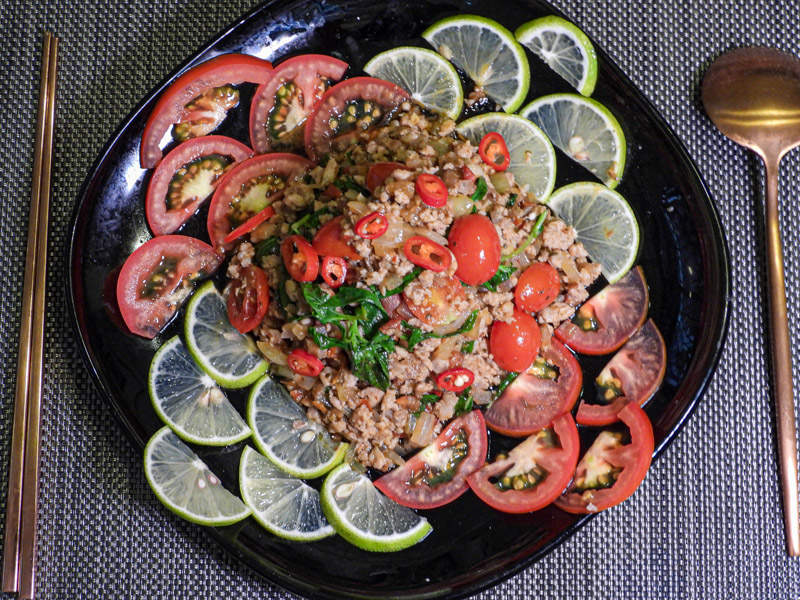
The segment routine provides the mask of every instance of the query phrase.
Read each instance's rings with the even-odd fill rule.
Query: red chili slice
[[[381,212],[374,212],[360,219],[356,224],[355,230],[356,234],[365,239],[374,239],[380,237],[387,231],[389,224],[388,220]]]
[[[404,247],[404,252],[409,261],[418,266],[437,272],[442,272],[449,268],[452,261],[452,256],[449,250],[443,246],[424,236],[413,236],[406,241]]]
[[[254,265],[250,265],[241,271],[239,278],[233,280],[227,302],[227,308],[229,320],[234,327],[242,333],[246,333],[256,328],[261,322],[268,308],[270,300],[268,282],[266,275],[262,269]]]
[[[437,380],[437,385],[445,390],[453,392],[459,392],[471,386],[474,381],[474,373],[469,369],[462,367],[458,367],[448,370],[438,375]]]
[[[510,163],[510,155],[505,141],[499,133],[495,132],[489,132],[481,140],[479,144],[479,153],[483,161],[497,171],[505,171],[508,167]]]
[[[320,374],[324,366],[322,362],[317,358],[304,350],[300,349],[295,349],[288,355],[287,360],[289,368],[294,372],[300,375],[314,377]]]
[[[292,278],[300,282],[309,282],[315,280],[319,272],[319,255],[303,236],[293,235],[284,239],[281,245],[281,253],[284,264]]]
[[[423,173],[416,178],[415,187],[417,193],[425,204],[432,207],[441,207],[446,205],[448,197],[447,187],[443,180],[434,174]]]
[[[238,238],[252,231],[262,223],[276,214],[274,208],[271,206],[267,206],[266,208],[235,229],[224,238],[223,242],[226,244],[233,242]]]
[[[332,288],[338,288],[344,283],[348,270],[346,261],[341,258],[333,256],[327,256],[323,259],[321,268],[323,280]]]

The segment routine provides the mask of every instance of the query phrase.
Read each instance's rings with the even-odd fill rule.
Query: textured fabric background
[[[0,268],[5,283],[0,301],[0,509],[5,503],[17,344],[16,333],[21,298],[41,32],[48,26],[62,39],[51,236],[48,332],[40,518],[39,597],[43,599],[102,598],[147,599],[290,598],[229,557],[197,528],[171,515],[156,501],[143,476],[140,456],[130,445],[88,379],[69,326],[62,285],[68,220],[80,186],[97,153],[128,112],[149,90],[212,35],[257,4],[257,0],[128,0],[124,2],[93,0],[0,0],[0,79],[3,83],[0,124],[0,162],[6,170],[0,181],[0,224],[4,244]],[[541,562],[480,598],[637,599],[675,598],[800,599],[800,563],[785,556],[765,348],[764,268],[761,169],[756,159],[718,134],[699,108],[696,88],[710,60],[728,48],[765,43],[800,55],[798,0],[710,0],[705,2],[684,0],[555,0],[555,4],[593,37],[644,92],[687,145],[718,204],[732,250],[734,307],[730,333],[722,361],[705,399],[633,499],[596,519]],[[800,190],[800,154],[785,159],[781,178],[790,314],[795,323],[800,315],[800,215],[791,207]]]

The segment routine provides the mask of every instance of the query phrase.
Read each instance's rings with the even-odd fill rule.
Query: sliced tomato
[[[338,216],[322,226],[313,239],[312,245],[318,254],[325,256],[334,256],[340,258],[355,260],[359,260],[362,258],[347,241],[344,236],[342,229],[342,224],[343,216]]]
[[[442,506],[456,500],[468,489],[467,477],[481,467],[485,462],[488,446],[487,433],[481,411],[475,410],[453,420],[431,444],[406,461],[403,466],[399,467],[375,481],[375,486],[395,502],[408,507],[418,509],[430,509]]]
[[[448,234],[449,247],[455,257],[458,265],[455,275],[466,284],[476,286],[490,280],[496,273],[500,264],[502,250],[498,234],[494,225],[488,217],[480,214],[471,214],[456,218]]]
[[[415,181],[415,190],[424,204],[436,208],[446,206],[448,198],[448,190],[446,185],[442,179],[435,175],[428,173],[421,173]]]
[[[455,278],[442,274],[437,274],[430,285],[423,284],[418,278],[410,282],[403,291],[403,296],[411,313],[421,321],[433,327],[438,327],[451,324],[464,315],[460,308],[466,301],[466,295],[461,284]]]
[[[562,344],[551,338],[550,346],[542,349],[541,356],[528,371],[519,375],[505,390],[486,412],[486,421],[490,429],[509,436],[518,437],[531,435],[551,422],[557,417],[572,410],[580,394],[582,385],[582,370],[574,355]]]
[[[571,414],[567,413],[556,418],[553,423],[533,434],[509,452],[508,456],[500,456],[492,463],[485,466],[467,478],[469,485],[480,499],[497,510],[509,513],[524,513],[539,510],[553,502],[564,490],[570,482],[578,461],[580,444],[577,428]]]
[[[447,248],[425,236],[412,236],[404,243],[404,254],[409,261],[418,266],[437,272],[441,272],[448,269],[452,261],[452,254]]]
[[[124,263],[117,282],[116,294],[121,314],[129,330],[133,333],[151,339],[166,326],[193,290],[193,282],[212,273],[222,263],[222,257],[210,246],[194,238],[178,235],[166,235],[151,239],[135,250]]]
[[[299,235],[293,235],[287,237],[282,241],[280,250],[284,265],[292,278],[299,282],[310,282],[315,280],[319,272],[320,262],[318,254],[305,238]]]
[[[501,369],[511,372],[523,372],[531,366],[540,350],[541,342],[541,330],[535,319],[526,313],[514,309],[511,322],[495,321],[492,325],[490,333],[489,346],[493,359]]]
[[[556,329],[555,335],[572,349],[579,353],[593,355],[606,354],[619,349],[642,324],[646,318],[649,302],[649,292],[641,267],[636,267],[615,284],[607,286],[581,306],[572,320],[564,323]]]
[[[528,312],[537,312],[550,305],[556,298],[560,292],[560,280],[558,272],[547,262],[534,262],[520,276],[515,291],[515,304],[518,309]]]
[[[374,192],[375,189],[383,185],[385,181],[395,170],[399,169],[408,170],[405,164],[398,162],[379,162],[371,165],[366,176],[365,186],[370,192]]]
[[[234,139],[222,136],[211,135],[194,139],[180,145],[168,154],[155,170],[149,184],[146,199],[146,215],[149,226],[155,236],[170,234],[179,229],[198,209],[203,202],[211,196],[224,175],[232,166],[245,160],[253,155],[252,150]]]
[[[213,58],[190,69],[177,77],[161,95],[148,119],[141,142],[140,153],[141,166],[146,169],[155,167],[162,159],[161,141],[172,125],[179,123],[186,114],[186,107],[196,98],[214,89],[226,85],[236,85],[246,82],[264,84],[270,79],[272,70],[271,63],[255,57],[241,54],[226,54]]]
[[[484,162],[497,171],[504,171],[510,166],[510,155],[504,138],[498,132],[488,132],[481,140],[479,144],[479,154]]]
[[[323,279],[331,288],[339,288],[345,281],[348,269],[346,261],[342,258],[331,256],[325,256],[322,262],[321,271]]]
[[[313,160],[319,160],[332,146],[337,139],[365,130],[381,122],[385,115],[396,109],[409,95],[405,90],[389,82],[369,77],[355,77],[338,83],[326,91],[309,115],[305,131],[305,146],[307,155]]]
[[[225,239],[233,231],[261,212],[281,196],[288,182],[312,166],[305,158],[293,154],[283,153],[272,153],[251,158],[234,167],[219,184],[210,204],[207,224],[209,237],[213,246],[219,250],[229,251],[232,247],[232,242],[226,243]]]
[[[287,363],[291,370],[300,375],[314,377],[320,374],[324,367],[324,365],[321,360],[304,350],[298,348],[291,351],[287,358]]]
[[[261,322],[268,308],[270,298],[268,282],[266,275],[262,269],[254,265],[249,265],[241,270],[239,277],[233,280],[229,292],[227,303],[227,310],[230,322],[240,333],[246,333],[256,328]]]
[[[641,406],[654,394],[662,382],[666,368],[666,350],[663,338],[651,318],[633,335],[604,368],[596,379],[599,403],[589,405],[584,398],[579,406],[576,418],[581,425],[601,426],[610,424],[618,420],[618,413],[628,402],[634,402]]]
[[[307,54],[287,59],[275,68],[269,81],[258,88],[253,98],[250,113],[250,138],[254,149],[261,154],[273,151],[297,151],[303,149],[304,133],[306,120],[313,107],[332,84],[341,79],[348,67],[347,63],[333,57],[322,55]]]
[[[638,404],[629,403],[619,412],[619,417],[629,430],[629,437],[618,431],[603,430],[578,463],[570,487],[554,501],[557,507],[568,512],[577,514],[598,512],[619,504],[630,496],[643,481],[650,466],[654,445],[653,429],[648,416]],[[629,443],[624,443],[626,437],[630,438]]]

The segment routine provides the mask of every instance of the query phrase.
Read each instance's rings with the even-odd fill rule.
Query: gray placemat
[[[200,529],[176,518],[158,504],[144,480],[139,453],[133,450],[88,378],[70,329],[62,286],[69,217],[80,186],[97,153],[130,109],[156,84],[209,37],[257,4],[256,0],[129,0],[125,3],[94,0],[36,0],[26,3],[0,1],[0,73],[4,88],[0,121],[0,159],[6,170],[0,182],[0,230],[4,244],[0,262],[5,284],[0,302],[0,514],[4,513],[16,359],[16,334],[21,297],[41,34],[47,26],[62,38],[51,235],[45,406],[44,410],[38,597],[44,599],[93,598],[154,599],[291,598],[225,554]],[[800,54],[800,17],[797,2],[734,1],[672,2],[559,0],[554,3],[588,32],[650,98],[688,148],[716,198],[733,252],[733,314],[727,346],[712,385],[692,418],[631,500],[597,518],[541,562],[480,598],[636,599],[675,598],[799,598],[800,562],[785,557],[764,339],[765,324],[763,234],[761,172],[756,160],[718,134],[699,109],[696,89],[709,60],[728,48],[762,43]],[[791,320],[800,318],[800,215],[791,208],[800,186],[800,157],[794,153],[783,162],[783,223]]]

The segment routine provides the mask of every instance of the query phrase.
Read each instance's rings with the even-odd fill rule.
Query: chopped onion
[[[402,246],[408,238],[412,237],[416,234],[413,228],[404,222],[390,221],[387,229],[385,233],[372,241],[376,251],[393,249]]]
[[[480,405],[484,405],[489,404],[492,400],[492,394],[489,390],[483,389],[473,389],[473,396],[474,402]]]
[[[309,391],[312,389],[317,381],[317,378],[313,377],[309,377],[297,374],[295,374],[293,379],[297,386],[304,390]]]
[[[363,215],[369,210],[367,206],[364,202],[356,201],[351,201],[346,205],[352,212],[358,215]]]
[[[456,337],[444,338],[436,349],[433,354],[433,358],[438,360],[449,361],[453,353],[460,351],[460,343]]]
[[[291,379],[294,377],[295,373],[286,365],[276,365],[273,370],[274,373],[282,378]]]
[[[336,386],[337,395],[343,406],[348,407],[354,404],[357,397],[357,389],[352,387],[348,387],[340,383],[340,384]]]
[[[464,312],[451,323],[435,327],[433,327],[432,332],[437,335],[440,336],[446,335],[454,332],[460,328],[464,324],[471,314],[470,312]]]
[[[415,230],[415,235],[423,236],[428,238],[437,243],[443,246],[447,246],[448,242],[447,238],[435,232],[423,227],[416,227]]]
[[[507,177],[504,172],[494,172],[489,178],[492,184],[496,191],[500,194],[504,194],[508,192],[510,188],[510,185]]]
[[[338,165],[335,159],[331,158],[328,161],[323,172],[321,181],[319,186],[323,189],[325,188],[334,181],[338,173]]]
[[[394,451],[390,449],[382,450],[383,454],[397,466],[401,467],[405,464],[405,460],[398,454]]]
[[[514,274],[508,279],[497,286],[497,290],[500,292],[507,292],[512,290],[516,285],[518,281],[516,274]]]
[[[451,209],[454,217],[457,218],[471,213],[474,205],[473,199],[463,194],[458,194],[453,197]]]
[[[287,354],[284,353],[279,349],[270,343],[263,341],[258,341],[257,346],[262,355],[271,363],[277,365],[287,365],[288,363]]]
[[[562,261],[561,266],[562,269],[567,276],[568,280],[572,283],[579,283],[581,280],[581,276],[579,272],[576,268],[571,258],[567,257]]]
[[[527,252],[523,252],[516,256],[512,259],[512,263],[518,266],[523,270],[532,264],[531,259],[527,256]]]
[[[436,417],[430,413],[426,412],[422,412],[418,418],[412,435],[410,439],[411,444],[417,447],[422,447],[426,446],[432,442],[434,438],[434,427],[437,422]]]

